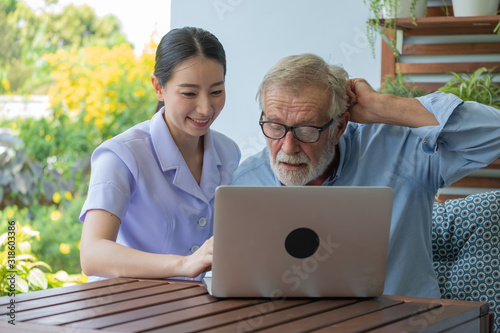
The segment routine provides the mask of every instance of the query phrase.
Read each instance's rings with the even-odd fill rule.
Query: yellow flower
[[[4,89],[4,90],[8,91],[10,88],[10,81],[6,78],[2,79],[2,82],[1,82]]]
[[[15,122],[11,124],[11,128],[15,130],[16,129],[18,128],[17,122],[16,124]]]
[[[45,139],[46,141],[50,141],[51,137],[48,133],[46,136],[45,134]]]
[[[59,192],[55,192],[53,195],[52,199],[54,203],[58,204],[59,203],[61,199],[61,194],[60,196]]]
[[[70,245],[65,243],[61,243],[59,249],[61,253],[65,254],[69,254],[71,250],[70,247]]]
[[[71,201],[73,199],[72,194],[71,192],[67,191],[66,191],[64,195],[64,196],[66,200]]]
[[[155,45],[153,39],[150,43],[151,53],[145,53],[140,57],[135,54],[131,46],[125,43],[109,49],[101,47],[91,47],[69,51],[60,50],[53,54],[44,56],[52,68],[52,76],[55,82],[48,92],[51,106],[67,108],[70,114],[75,117],[81,115],[85,123],[92,123],[103,134],[108,135],[109,130],[108,125],[113,123],[117,113],[128,111],[128,104],[119,103],[118,92],[123,84],[138,98],[144,98],[148,97],[147,83],[150,79],[148,74],[154,69],[154,53]]]
[[[10,221],[14,216],[14,212],[10,207],[7,211],[7,217]]]
[[[102,129],[104,125],[102,119],[100,118],[96,118],[94,121],[95,124],[98,129]]]
[[[141,89],[142,90],[138,90],[133,93],[138,97],[143,97],[145,95],[145,91]]]
[[[59,212],[61,211],[56,210],[54,211],[50,214],[50,217],[52,221],[58,221],[62,216],[63,215]]]

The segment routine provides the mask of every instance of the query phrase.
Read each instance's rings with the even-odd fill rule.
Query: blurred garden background
[[[150,118],[156,105],[149,78],[153,70],[156,44],[152,39],[139,55],[122,31],[120,21],[113,15],[99,17],[92,8],[86,5],[60,5],[57,0],[45,0],[37,10],[18,0],[0,0],[0,146],[0,281],[1,295],[5,295],[8,287],[6,277],[14,270],[9,265],[8,226],[9,221],[16,221],[16,292],[25,292],[87,281],[81,273],[79,258],[79,243],[82,224],[77,220],[85,198],[90,172],[90,156],[98,144],[137,123]],[[1,112],[7,102],[16,98],[27,104],[40,96],[48,96],[49,107],[43,115],[20,116]]]

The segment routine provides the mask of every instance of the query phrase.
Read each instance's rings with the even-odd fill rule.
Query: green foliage
[[[374,45],[378,35],[382,32],[381,23],[382,14],[383,8],[383,0],[364,0],[364,3],[368,5],[371,14],[372,12],[373,18],[369,18],[366,22],[366,26],[367,38],[371,47],[372,53],[375,57],[374,51],[375,53],[375,45]]]
[[[0,128],[0,160],[3,162],[0,165],[0,210],[12,204],[21,205],[28,205],[32,203],[32,198],[38,198],[40,195],[40,189],[38,186],[42,177],[42,166],[38,163],[29,159],[20,139],[12,134],[12,131]]]
[[[483,104],[492,106],[500,109],[500,84],[493,81],[495,74],[492,73],[493,69],[488,70],[487,68],[483,67],[478,69],[473,73],[469,75],[467,74],[462,74],[452,73],[453,77],[442,87],[437,91],[454,94],[465,101],[476,101]]]
[[[75,274],[81,272],[79,246],[83,224],[78,219],[86,196],[83,196],[78,193],[76,197],[68,199],[62,195],[59,204],[54,204],[49,206],[37,205],[24,210],[19,216],[19,221],[25,221],[31,225],[35,230],[41,230],[40,241],[32,245],[33,253],[43,253],[44,260],[57,270],[63,270]],[[37,217],[30,219],[30,216]]]
[[[121,33],[119,20],[114,16],[110,15],[102,18],[97,17],[93,9],[87,5],[78,6],[70,5],[63,7],[62,11],[56,11],[52,8],[58,1],[45,1],[45,7],[39,12],[35,12],[24,1],[8,0],[1,0],[0,5],[0,56],[0,81],[8,80],[9,84],[0,84],[0,93],[31,94],[45,94],[52,81],[50,77],[50,68],[43,58],[45,54],[52,53],[61,48],[71,49],[94,46],[110,47],[127,42],[125,36]]]
[[[0,296],[8,295],[12,293],[24,293],[37,290],[42,290],[51,287],[59,287],[71,281],[78,282],[84,281],[84,277],[80,275],[70,277],[66,272],[62,271],[55,274],[51,273],[51,267],[43,261],[41,261],[33,254],[32,249],[33,237],[39,240],[40,232],[32,230],[30,226],[22,226],[12,220],[7,221],[9,222],[1,223],[2,229],[6,231],[0,237]]]
[[[53,147],[49,134],[41,136],[31,136],[33,129],[37,130],[37,126],[29,126],[41,122],[47,124],[45,120],[34,120],[30,118],[14,123],[20,126],[21,139],[15,135],[13,130],[5,128],[0,128],[0,169],[0,209],[13,205],[21,207],[29,207],[36,204],[46,204],[52,202],[52,197],[57,190],[64,192],[75,192],[79,190],[75,184],[87,183],[89,174],[89,157],[91,149],[78,153],[72,150],[76,148],[71,141],[65,141],[63,135],[61,135],[59,147]],[[58,161],[55,154],[59,153],[62,158]],[[51,127],[58,128],[56,123],[51,123]],[[29,143],[27,148],[23,145],[23,141]],[[77,137],[76,141],[81,140]]]
[[[94,46],[98,46],[110,48],[115,45],[118,45],[126,42],[125,36],[120,33],[120,22],[115,16],[109,15],[102,18],[97,17],[94,10],[87,5],[77,6],[71,4],[64,7],[61,14],[53,16],[54,20],[50,22],[49,30],[52,30],[58,33],[49,37],[50,44],[59,48],[69,46],[72,48],[78,48]],[[50,50],[55,51],[56,47]]]
[[[493,31],[493,32],[499,34],[500,36],[500,21],[499,21]],[[500,14],[500,9],[498,12],[497,10],[497,15]]]
[[[38,241],[31,246],[32,252],[43,256],[44,262],[52,268],[80,276],[79,246],[82,224],[78,220],[86,195],[90,171],[90,155],[99,143],[150,117],[153,113],[155,97],[149,81],[155,56],[151,53],[137,57],[128,45],[124,44],[110,49],[99,47],[87,48],[69,52],[64,51],[54,54],[50,60],[53,74],[58,78],[51,97],[52,111],[49,117],[38,119],[28,118],[24,119],[0,120],[3,135],[0,144],[0,157],[4,163],[0,165],[0,180],[8,178],[0,208],[0,223],[13,218],[21,225],[28,225],[41,232]],[[63,278],[54,278],[44,271],[49,288]],[[41,275],[36,269],[34,274]]]
[[[70,117],[64,111],[59,114],[53,113],[48,117],[39,119],[29,118],[15,120],[19,136],[24,143],[29,157],[42,163],[44,167],[50,168],[51,162],[46,160],[56,155],[59,163],[72,163],[90,155],[100,141],[96,142],[91,140],[92,134],[92,129],[86,128]]]
[[[375,46],[374,44],[379,34],[383,33],[390,32],[389,44],[393,50],[396,58],[399,56],[395,43],[396,37],[397,10],[399,2],[404,0],[364,0],[365,5],[368,5],[370,14],[374,17],[367,19],[366,24],[367,38],[371,47],[373,56],[375,56]],[[411,16],[413,20],[413,24],[416,25],[415,9],[418,0],[411,0],[410,10]],[[389,17],[382,19],[384,7]]]
[[[48,281],[44,273],[40,268],[44,268],[50,271],[51,267],[44,262],[38,261],[31,251],[31,245],[29,239],[34,236],[38,237],[38,232],[32,230],[28,227],[22,227],[11,221],[7,232],[0,236],[0,245],[2,249],[0,253],[0,286],[2,295],[7,294],[9,291],[17,293],[35,290],[47,289],[48,285]],[[10,289],[10,284],[15,284],[14,290]],[[13,277],[11,280],[7,277]]]
[[[0,39],[0,68],[1,68],[7,65],[10,59],[14,59],[20,55],[20,48],[16,41],[16,31],[15,22],[8,19],[16,9],[17,1],[13,0],[0,0],[0,36],[3,36]]]
[[[407,97],[411,98],[425,95],[429,93],[428,91],[424,91],[413,85],[409,82],[404,82],[402,75],[400,74],[393,78],[389,75],[384,78],[384,81],[381,86],[381,92],[385,94],[390,94],[402,97]]]
[[[126,43],[109,49],[98,47],[85,48],[68,52],[61,50],[45,57],[52,67],[52,75],[56,80],[48,92],[55,119],[59,119],[67,114],[71,115],[71,120],[81,128],[74,128],[75,131],[86,131],[87,141],[92,146],[120,133],[133,125],[151,118],[156,102],[156,97],[151,86],[150,77],[154,67],[154,53],[144,53],[138,57]]]
[[[54,268],[77,274],[80,270],[79,253],[79,243],[82,225],[78,220],[86,195],[90,172],[90,156],[98,144],[140,122],[151,118],[155,104],[155,96],[149,80],[154,61],[153,52],[137,57],[127,43],[111,49],[100,47],[85,48],[68,52],[63,50],[48,56],[51,72],[56,78],[50,94],[52,112],[48,117],[39,119],[28,118],[24,119],[0,120],[0,127],[4,127],[0,142],[0,157],[4,163],[0,165],[0,179],[5,185],[0,208],[22,225],[29,225],[41,231],[39,241],[32,246],[33,253],[43,254],[44,262]],[[0,211],[0,224],[5,220]]]
[[[20,247],[28,251],[15,259],[20,273],[15,292],[23,292],[85,281],[85,277],[80,274],[79,247],[82,224],[78,218],[85,199],[90,173],[90,156],[97,145],[136,124],[150,118],[157,102],[149,80],[154,66],[154,52],[148,52],[138,57],[119,31],[119,22],[111,16],[99,20],[87,6],[67,6],[60,15],[48,10],[36,15],[23,1],[0,0],[0,47],[0,66],[0,93],[46,93],[50,99],[51,114],[46,118],[0,119],[0,234],[8,229],[7,221],[15,221],[23,233],[31,235],[31,241],[20,241]],[[8,284],[1,275],[2,291]],[[20,234],[17,239],[23,239],[27,235]],[[47,4],[58,0],[44,0]],[[149,50],[157,47],[152,43]],[[32,232],[31,228],[42,232]],[[59,271],[52,275],[51,270]]]

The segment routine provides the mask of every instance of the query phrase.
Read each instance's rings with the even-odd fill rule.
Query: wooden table
[[[204,287],[197,283],[159,280],[144,280],[115,278],[108,280],[40,291],[0,298],[0,332],[110,332],[240,332],[244,331],[289,332],[295,331],[336,332],[492,332],[492,316],[486,303],[390,296],[365,299],[218,299],[209,295]],[[13,325],[8,320],[14,320]]]

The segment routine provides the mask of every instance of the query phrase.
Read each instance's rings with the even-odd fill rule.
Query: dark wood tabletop
[[[123,332],[243,332],[247,331],[280,332],[462,332],[492,332],[492,317],[487,303],[395,296],[382,296],[377,298],[359,299],[330,298],[286,299],[220,299],[210,296],[200,283],[160,280],[142,280],[123,278],[115,278],[108,280],[1,297],[0,302],[0,332]]]

